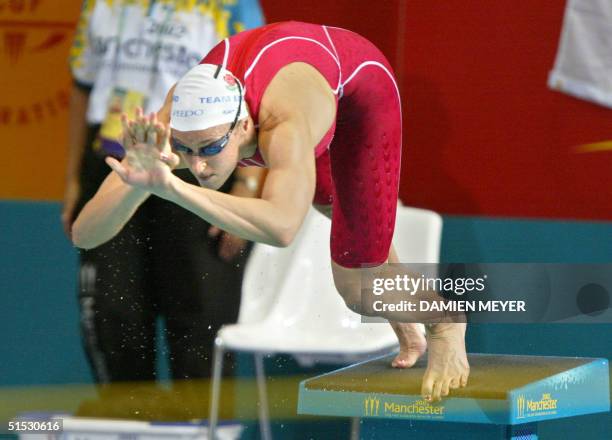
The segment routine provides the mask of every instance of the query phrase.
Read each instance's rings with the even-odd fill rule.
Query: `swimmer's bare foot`
[[[443,397],[449,395],[449,390],[467,386],[469,371],[470,371],[465,346],[465,339],[466,323],[440,323],[427,327],[428,362],[426,371],[423,378],[421,393],[424,399],[433,402],[439,401]]]
[[[415,323],[389,322],[399,340],[400,350],[390,365],[395,368],[411,368],[416,362],[425,352],[427,348],[427,342],[423,330],[423,325]]]

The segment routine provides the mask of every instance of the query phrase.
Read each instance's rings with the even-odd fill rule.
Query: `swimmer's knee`
[[[364,315],[364,308],[362,303],[360,283],[355,281],[355,279],[334,276],[334,280],[336,289],[342,298],[346,306],[355,313]]]
[[[360,314],[362,313],[362,309],[361,302],[358,300],[354,298],[348,298],[343,296],[343,299],[346,306],[347,307],[352,311],[356,313]]]
[[[362,314],[362,308],[360,295],[357,295],[353,290],[349,291],[338,288],[337,289],[345,304],[349,309],[356,313]]]
[[[364,316],[380,316],[375,311],[373,302],[375,298],[371,295],[362,295],[362,269],[358,268],[348,268],[340,265],[332,260],[332,269],[335,287],[349,309]]]

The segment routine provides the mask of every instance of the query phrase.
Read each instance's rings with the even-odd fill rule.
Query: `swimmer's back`
[[[391,69],[382,53],[370,42],[362,36],[344,29],[300,22],[291,21],[271,24],[237,34],[220,42],[200,63],[221,64],[232,72],[245,86],[245,99],[248,104],[251,115],[257,124],[262,99],[267,87],[280,69],[292,63],[299,62],[308,64],[316,69],[324,78],[338,100],[343,94],[351,93],[359,83],[358,78],[353,79],[344,90],[342,84],[353,77],[360,65],[367,61],[373,61],[383,64],[386,68]],[[327,150],[332,140],[335,127],[335,123],[320,141],[315,150],[317,158]],[[250,165],[264,165],[258,153]]]

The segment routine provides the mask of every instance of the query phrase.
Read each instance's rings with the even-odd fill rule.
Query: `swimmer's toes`
[[[401,350],[398,355],[394,359],[391,365],[395,368],[409,368],[413,366],[423,354],[425,351],[415,350]]]

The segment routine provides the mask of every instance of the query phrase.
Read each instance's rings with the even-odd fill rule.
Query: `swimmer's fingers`
[[[143,124],[139,122],[136,122],[133,127],[133,130],[135,143],[145,143],[146,141],[146,130]]]
[[[129,177],[129,173],[128,169],[121,164],[118,160],[112,157],[108,156],[105,159],[105,161],[113,171],[117,173],[123,182],[128,182]]]
[[[144,113],[142,107],[136,107],[135,110],[135,121],[137,121],[139,123],[143,123],[145,118]]]
[[[125,183],[131,186],[145,188],[151,185],[151,173],[146,170],[135,168],[129,165],[125,166],[125,165],[112,157],[104,158],[106,162],[120,178]]]
[[[149,116],[149,122],[147,128],[147,143],[149,146],[157,148],[160,152],[165,150],[169,135],[169,130],[166,125],[159,121],[156,113],[151,113]]]
[[[156,118],[155,128],[157,136],[157,147],[161,151],[165,148],[169,138],[169,127],[158,119]]]
[[[160,160],[168,165],[172,169],[176,168],[180,162],[180,158],[172,150],[169,143],[170,130],[168,126],[158,121],[155,116],[154,121],[157,121],[154,126],[155,136],[156,140],[155,147],[157,152],[158,150]]]
[[[121,121],[123,129],[122,138],[123,138],[122,143],[124,149],[131,149],[134,145],[136,141],[133,131],[133,122],[128,120],[128,117],[126,113],[122,113],[121,117]]]
[[[147,118],[143,114],[142,108],[138,107],[136,111],[133,127],[133,132],[135,139],[136,143],[146,143],[146,134],[148,122]]]
[[[169,141],[170,131],[169,127],[159,121],[155,126],[156,134],[156,146],[159,151],[171,151]]]
[[[149,147],[157,147],[158,141],[157,118],[155,113],[151,113],[148,118],[148,121],[146,127],[146,142]]]
[[[177,155],[172,152],[167,153],[165,152],[160,152],[159,155],[159,159],[164,163],[169,166],[171,170],[175,168],[179,165],[180,161],[180,159]]]

